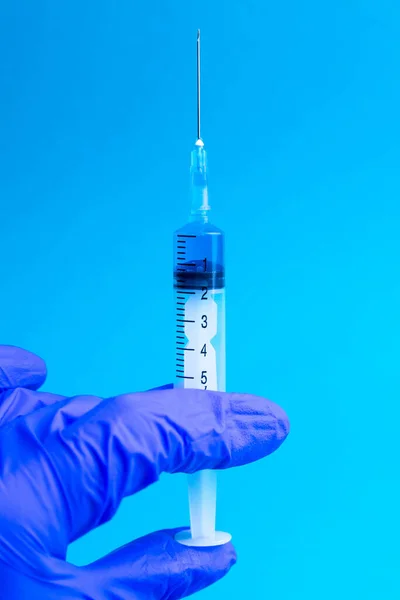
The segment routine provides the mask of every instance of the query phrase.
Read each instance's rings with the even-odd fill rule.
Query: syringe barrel
[[[189,223],[174,234],[174,280],[176,311],[176,385],[180,387],[221,391],[225,391],[225,284],[224,261],[224,237],[222,232],[211,224],[197,221]],[[216,473],[211,471],[202,471],[189,476],[189,497],[191,528],[191,537],[196,540],[212,540],[215,535],[216,505]],[[201,405],[197,416],[201,419]]]

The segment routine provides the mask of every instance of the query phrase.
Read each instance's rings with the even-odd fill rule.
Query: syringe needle
[[[199,139],[201,138],[200,127],[200,29],[197,32],[197,138]]]

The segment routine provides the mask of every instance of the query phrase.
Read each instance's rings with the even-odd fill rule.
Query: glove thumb
[[[124,546],[85,568],[90,585],[85,587],[87,592],[90,586],[91,597],[102,599],[115,598],[135,600],[176,600],[192,594],[212,584],[224,576],[236,562],[236,555],[233,545],[229,543],[222,546],[207,548],[190,548],[182,545],[175,541],[174,536],[181,529],[157,531]]]

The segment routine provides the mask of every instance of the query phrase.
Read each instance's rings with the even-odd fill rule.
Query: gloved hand
[[[67,545],[113,517],[123,498],[139,491],[157,480],[161,473],[194,472],[201,469],[222,469],[255,461],[276,450],[288,434],[288,419],[280,408],[264,399],[248,395],[166,388],[148,392],[128,394],[104,400],[91,396],[78,396],[73,398],[37,391],[46,379],[46,368],[42,360],[29,352],[11,346],[0,346],[0,597],[9,600],[39,600],[56,599],[105,600],[176,599],[185,597],[211,584],[225,575],[236,561],[232,544],[211,548],[187,548],[174,540],[175,530],[159,531],[137,540],[86,567],[77,567],[65,562]]]

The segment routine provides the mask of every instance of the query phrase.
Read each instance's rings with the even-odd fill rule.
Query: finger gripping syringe
[[[174,234],[174,281],[176,308],[176,383],[178,387],[225,391],[225,284],[224,261],[224,237],[222,231],[209,222],[209,212],[206,151],[200,133],[200,31],[197,35],[197,140],[191,154],[191,183],[192,203],[189,222]],[[210,546],[223,544],[231,539],[230,534],[215,530],[217,477],[215,472],[207,470],[188,475],[190,519],[191,530],[180,532],[175,539],[184,544],[194,546]]]

